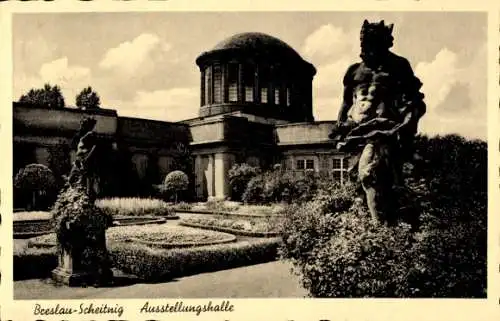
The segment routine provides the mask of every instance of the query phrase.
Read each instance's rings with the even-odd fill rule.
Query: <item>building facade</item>
[[[313,116],[312,84],[316,71],[313,65],[302,59],[294,49],[279,39],[262,33],[241,33],[233,36],[217,44],[212,50],[203,53],[195,60],[200,72],[200,98],[199,117],[175,123],[124,117],[119,116],[115,110],[105,109],[94,111],[83,111],[69,108],[57,109],[14,103],[14,175],[21,168],[30,163],[45,164],[58,174],[64,174],[73,158],[71,139],[78,130],[80,122],[84,117],[94,117],[97,121],[96,132],[109,147],[109,153],[103,159],[103,173],[109,186],[100,186],[106,195],[147,194],[153,184],[159,184],[168,172],[175,169],[182,169],[190,174],[192,182],[192,193],[196,199],[227,198],[231,193],[228,181],[228,171],[234,164],[243,163],[268,168],[277,163],[299,175],[306,170],[312,169],[341,182],[346,179],[346,164],[342,155],[335,150],[335,142],[327,138],[334,125],[334,121],[315,122]]]

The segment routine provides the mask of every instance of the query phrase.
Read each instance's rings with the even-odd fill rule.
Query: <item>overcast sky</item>
[[[363,19],[375,20],[384,19],[388,23],[394,23],[395,44],[393,51],[407,58],[422,81],[428,110],[420,124],[420,131],[430,134],[458,133],[468,137],[486,139],[487,100],[486,96],[487,34],[486,14],[480,13],[360,13],[338,12],[286,13],[94,13],[18,14],[13,17],[14,100],[33,87],[40,87],[47,82],[61,86],[68,105],[74,105],[76,93],[89,84],[100,94],[103,107],[117,109],[119,115],[170,121],[174,121],[196,117],[199,107],[199,89],[200,75],[194,60],[200,53],[210,49],[223,39],[239,32],[258,31],[278,37],[290,45],[318,69],[314,80],[313,104],[315,120],[335,120],[340,103],[343,75],[350,64],[359,60],[359,32]]]

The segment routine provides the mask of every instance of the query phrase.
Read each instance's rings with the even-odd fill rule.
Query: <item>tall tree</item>
[[[21,102],[39,105],[46,106],[52,108],[65,108],[65,101],[60,88],[58,85],[52,86],[46,83],[43,88],[35,89],[30,89],[29,92],[21,96],[19,100]]]
[[[80,109],[86,110],[99,109],[100,107],[100,98],[96,92],[90,86],[88,87],[83,89],[76,97],[76,106]]]

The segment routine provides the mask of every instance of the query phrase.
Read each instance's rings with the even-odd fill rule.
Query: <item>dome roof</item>
[[[255,32],[248,32],[244,33],[240,33],[232,36],[218,43],[213,49],[214,50],[236,49],[243,50],[248,50],[260,52],[287,53],[293,55],[299,56],[295,50],[283,41],[275,37],[263,33]]]
[[[197,64],[199,65],[213,57],[217,56],[219,57],[224,55],[229,56],[233,56],[236,54],[241,54],[246,56],[259,57],[281,61],[288,61],[294,63],[298,61],[309,65],[309,63],[305,62],[299,54],[290,46],[288,44],[277,38],[264,33],[256,32],[247,32],[236,34],[220,42],[211,50],[207,52],[203,52],[196,60]]]

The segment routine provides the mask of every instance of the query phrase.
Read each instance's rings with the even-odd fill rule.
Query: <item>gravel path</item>
[[[54,286],[49,279],[45,280],[38,279],[14,282],[14,299],[63,299],[108,298],[136,299],[147,298],[211,298],[215,297],[228,298],[300,298],[305,296],[306,292],[300,285],[297,277],[290,273],[290,265],[284,262],[272,262],[261,264],[179,278],[168,282],[150,284],[140,283],[132,276],[116,274],[120,286],[104,288],[71,288]]]

